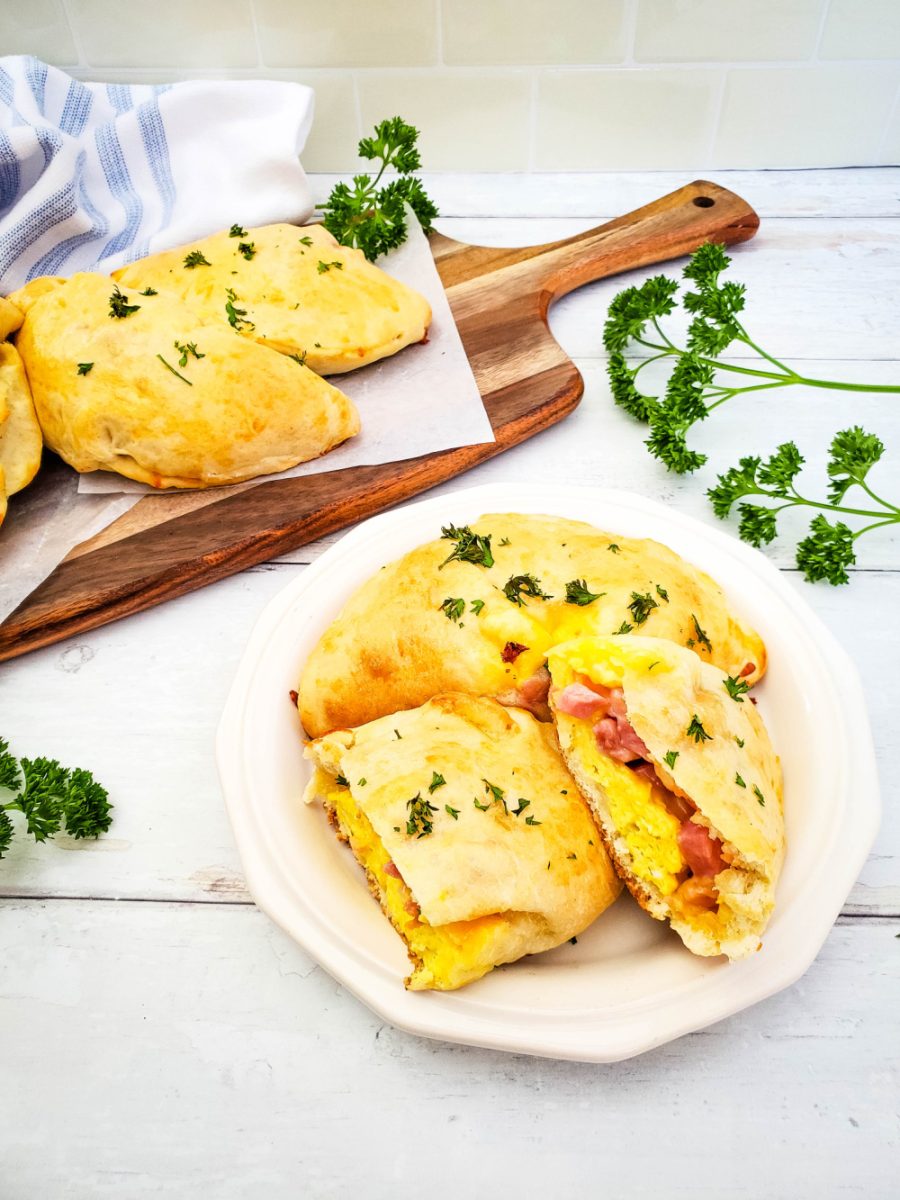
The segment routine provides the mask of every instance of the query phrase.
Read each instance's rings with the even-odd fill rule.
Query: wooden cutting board
[[[519,249],[500,249],[467,245],[435,233],[430,236],[436,264],[494,431],[496,442],[438,452],[407,461],[184,494],[146,497],[100,535],[76,548],[0,627],[0,662],[152,606],[314,540],[420,493],[527,439],[563,418],[577,405],[583,390],[582,377],[548,330],[547,317],[551,302],[582,284],[642,266],[686,255],[708,239],[730,245],[751,238],[760,224],[756,213],[738,196],[712,183],[698,180],[642,208],[589,231],[561,241]]]

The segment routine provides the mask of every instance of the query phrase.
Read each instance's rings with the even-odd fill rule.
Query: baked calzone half
[[[340,730],[307,745],[306,754],[316,765],[305,799],[322,801],[337,831],[365,870],[371,890],[406,945],[412,966],[407,988],[451,990],[476,980],[497,966],[559,945],[584,930],[618,895],[622,887],[611,865],[589,809],[562,761],[551,724],[541,724],[528,712],[507,709],[490,699],[453,694],[438,696],[418,709],[397,713],[352,730]]]
[[[322,375],[346,372],[383,358],[424,339],[432,317],[427,299],[367,260],[361,251],[343,246],[321,225],[276,224],[247,230],[237,226],[182,247],[144,258],[113,273],[122,285],[139,290],[149,286],[178,295],[199,310],[206,320],[230,325],[246,338],[290,355],[299,355],[311,369]]]
[[[728,675],[684,647],[654,638],[616,636],[579,639],[552,649],[548,659],[552,678],[550,700],[563,754],[584,795],[590,800],[612,860],[636,901],[654,917],[667,920],[693,953],[741,958],[755,951],[772,912],[785,846],[780,765],[761,718],[747,692],[746,678]]]

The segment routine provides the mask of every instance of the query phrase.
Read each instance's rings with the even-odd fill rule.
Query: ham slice
[[[546,722],[552,718],[547,701],[551,682],[551,677],[547,666],[542,667],[517,687],[497,695],[496,699],[503,705],[523,708],[529,711],[539,720]]]
[[[606,704],[602,697],[591,688],[581,683],[576,682],[565,687],[556,698],[556,706],[558,710],[570,716],[589,720],[602,710],[606,712]]]
[[[695,876],[702,877],[713,877],[725,868],[726,864],[721,854],[722,844],[718,839],[713,838],[705,827],[691,820],[687,820],[682,823],[678,835],[678,845],[688,865]]]

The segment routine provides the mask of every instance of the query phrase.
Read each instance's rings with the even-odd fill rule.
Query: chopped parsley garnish
[[[519,816],[523,813],[526,808],[530,807],[531,801],[520,797],[516,808],[512,810],[514,815]]]
[[[566,582],[566,594],[565,598],[567,603],[584,607],[602,597],[606,593],[592,593],[588,588],[585,579]]]
[[[456,543],[454,550],[440,565],[439,570],[451,561],[467,562],[488,568],[494,565],[494,559],[491,550],[491,535],[477,535],[467,526],[458,527],[451,525],[441,528],[441,537]]]
[[[509,811],[506,803],[504,790],[483,777],[482,781],[485,785],[485,790],[487,794],[491,795],[493,802],[501,804],[505,813]]]
[[[365,777],[363,777],[359,779],[358,784],[360,787],[366,786],[367,781]]]
[[[511,545],[511,540],[507,537],[503,537],[498,544],[501,547],[507,547]]]
[[[346,777],[342,774],[338,774],[336,777],[336,782],[339,786],[350,787],[349,782]]]
[[[342,269],[343,267],[343,263],[337,260],[329,262],[325,262],[320,260],[317,264],[317,270],[319,274],[325,273],[331,270],[331,268]]]
[[[184,268],[192,269],[202,265],[209,266],[211,265],[200,250],[193,250],[186,255],[183,261]]]
[[[504,594],[509,601],[520,607],[527,604],[525,597],[547,599],[551,600],[552,596],[541,589],[540,582],[534,575],[526,573],[518,576],[511,576],[502,589]]]
[[[240,331],[241,327],[255,328],[254,323],[247,318],[247,310],[242,308],[237,308],[235,304],[237,297],[234,289],[226,289],[226,301],[225,308],[229,323],[234,329]]]
[[[664,601],[668,603],[669,599],[668,591],[660,585],[656,584],[656,591],[659,597]]]
[[[435,771],[433,771],[432,780],[428,787],[429,794],[432,794],[439,788],[446,785],[446,781],[442,775]]]
[[[712,645],[706,633],[702,628],[699,623],[696,615],[691,614],[696,636],[696,640],[701,646],[705,646],[710,653],[712,652]],[[692,638],[688,643],[689,646],[694,644]]]
[[[742,788],[746,788],[746,783],[742,776],[738,773],[736,773],[735,778],[735,784]]]
[[[674,768],[675,763],[681,752],[670,750],[664,755],[664,761],[671,771]]]
[[[238,246],[238,252],[248,261],[252,260],[257,252],[254,243],[248,242],[240,242]]]
[[[656,660],[648,666],[648,673],[654,669],[658,665],[660,660]]]
[[[542,822],[538,820],[532,815],[527,817],[525,821],[526,825],[533,826],[538,826],[542,824]],[[549,862],[548,865],[549,868]]]
[[[613,635],[624,635],[632,632],[633,626],[626,621],[623,621],[619,628],[613,632]]]
[[[77,363],[77,375],[87,375],[92,369],[94,365],[93,362]]]
[[[302,354],[292,353],[287,356],[302,366],[306,365],[307,351],[303,350]]]
[[[394,730],[395,738],[398,740],[402,740],[402,736],[399,731],[399,730],[395,728]]]
[[[658,603],[649,592],[642,594],[633,591],[631,594],[631,602],[628,606],[629,610],[632,614],[633,620],[635,625],[641,625],[645,623],[653,609],[659,607]]]
[[[459,812],[460,810],[454,808],[448,804],[445,805],[445,810],[454,820],[458,820]]]
[[[159,294],[158,293],[157,290],[149,286],[138,293],[141,295],[147,297],[151,297]]]
[[[421,838],[433,832],[433,819],[431,814],[438,811],[436,806],[432,805],[418,793],[414,797],[408,800],[406,806],[409,812],[406,829],[407,835]]]
[[[620,549],[619,544],[611,543],[607,545],[607,550],[614,553],[619,553]]]
[[[198,360],[206,356],[204,352],[199,352],[195,343],[181,343],[176,340],[174,343],[175,348],[180,352],[179,366],[184,367],[187,365],[189,355]]]
[[[174,375],[189,386],[193,386],[193,383],[184,376],[164,358],[160,353],[156,356],[165,367]]]
[[[752,790],[757,799],[758,804],[762,807],[765,807],[765,800],[763,795],[761,791],[758,786],[754,783]]]
[[[470,609],[476,616],[479,615],[484,607],[485,601],[478,599],[470,601]]]
[[[487,811],[490,807],[490,803],[483,804],[479,802],[479,801],[476,797],[473,802],[474,802],[475,807],[482,811]]]
[[[745,743],[744,739],[740,738],[735,735],[734,739],[739,748],[744,748]]]
[[[309,235],[299,238],[299,243],[307,247],[311,247],[313,244],[313,240]]]
[[[568,854],[566,856],[568,860],[573,860],[577,859],[577,854],[573,852]]]
[[[441,605],[440,609],[449,620],[458,623],[465,611],[465,599],[459,598],[447,597]]]
[[[232,224],[229,231],[229,237],[236,238],[245,237],[248,231],[239,224]]]
[[[739,677],[735,677],[727,676],[723,681],[723,685],[731,698],[739,703],[743,703],[743,697],[750,689],[750,685],[744,680]]]
[[[521,653],[529,649],[526,645],[512,641],[508,641],[501,652],[502,661],[506,663],[511,663],[515,661]]]
[[[698,744],[704,741],[713,740],[711,735],[708,734],[701,723],[697,714],[694,714],[686,731],[687,736],[692,738]]]
[[[139,310],[141,306],[137,305],[128,305],[127,298],[116,283],[114,290],[109,299],[110,318],[122,319]]]

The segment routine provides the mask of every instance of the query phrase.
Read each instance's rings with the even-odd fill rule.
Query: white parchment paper
[[[288,478],[358,466],[400,461],[441,450],[495,441],[493,432],[447,301],[427,240],[411,211],[410,235],[404,244],[377,261],[379,267],[425,295],[432,307],[433,317],[428,343],[410,346],[394,356],[351,373],[331,377],[330,381],[354,400],[361,414],[361,433],[322,457],[266,479]],[[95,472],[79,477],[80,493],[107,493],[160,494],[157,490],[109,472]]]

